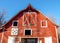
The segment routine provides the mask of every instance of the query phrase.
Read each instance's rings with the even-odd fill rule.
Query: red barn
[[[58,43],[57,29],[58,26],[51,21],[40,12],[32,7],[33,6],[29,5],[28,6],[26,9],[22,10],[16,15],[5,24],[4,24],[2,29],[0,29],[0,42],[3,43]]]

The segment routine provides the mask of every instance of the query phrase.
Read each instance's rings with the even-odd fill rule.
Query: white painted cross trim
[[[4,30],[3,30],[1,39],[1,43],[3,42],[4,32]]]
[[[11,35],[18,35],[18,28],[12,28],[11,31]]]
[[[29,16],[33,19],[31,21],[33,21],[35,25],[37,24],[37,14],[35,12],[25,12],[23,13],[23,18],[22,18],[22,26],[25,26],[25,22],[27,22],[29,27],[30,26],[30,24],[28,19],[29,19]],[[35,15],[35,17],[32,16],[32,13]],[[27,17],[25,17],[25,14],[27,14]],[[24,17],[25,17],[25,18]],[[24,20],[25,20],[25,21]]]
[[[57,28],[55,25],[56,36],[57,40],[57,43],[59,43],[58,37]]]

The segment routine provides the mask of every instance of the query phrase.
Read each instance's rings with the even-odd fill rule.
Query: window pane
[[[31,30],[25,30],[25,35],[31,35]]]
[[[42,20],[41,23],[41,27],[47,27],[48,25],[47,24],[47,20]]]
[[[14,22],[13,25],[13,26],[17,26],[18,22]]]
[[[46,21],[42,21],[42,26],[46,26]]]

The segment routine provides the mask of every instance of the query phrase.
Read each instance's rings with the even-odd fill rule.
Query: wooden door
[[[22,41],[22,43],[37,43],[37,38],[23,38]]]

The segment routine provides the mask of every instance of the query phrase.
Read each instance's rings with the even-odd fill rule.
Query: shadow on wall
[[[60,43],[60,34],[58,34],[58,39],[59,43]]]
[[[60,43],[60,39],[59,38],[59,43]]]

